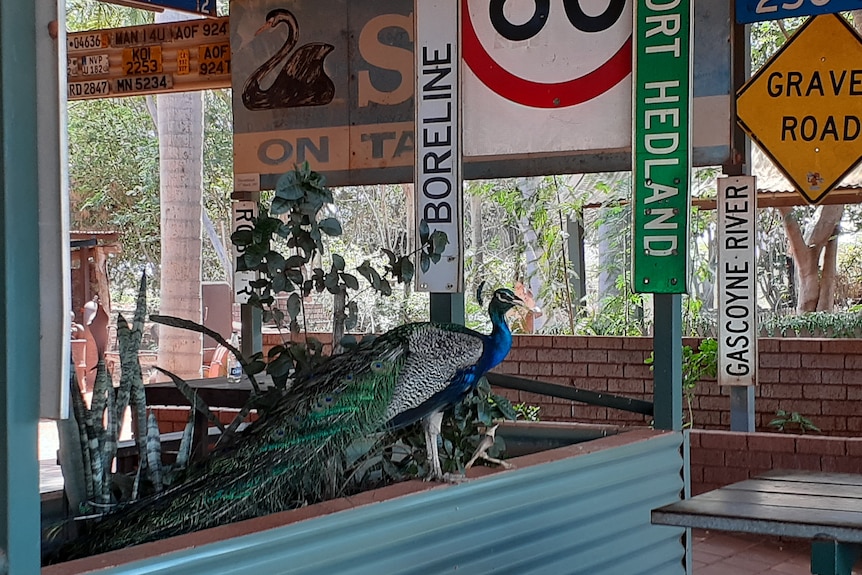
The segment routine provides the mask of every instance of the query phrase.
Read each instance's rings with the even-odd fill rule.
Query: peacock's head
[[[500,288],[495,290],[489,304],[489,313],[494,315],[494,312],[501,315],[505,315],[509,310],[515,307],[522,307],[530,310],[528,305],[511,290],[507,288]]]

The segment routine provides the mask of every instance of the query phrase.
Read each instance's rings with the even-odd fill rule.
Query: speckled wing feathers
[[[459,372],[476,364],[483,353],[483,341],[480,335],[466,330],[449,330],[433,324],[414,324],[414,328],[407,337],[407,345],[408,353],[399,374],[392,397],[387,410],[387,419],[391,419],[401,413],[417,407],[446,388]]]

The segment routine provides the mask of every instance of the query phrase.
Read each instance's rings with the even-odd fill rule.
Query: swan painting
[[[287,38],[279,50],[251,74],[245,83],[242,93],[243,104],[250,110],[263,110],[295,107],[327,105],[333,100],[335,89],[334,84],[323,68],[324,58],[335,48],[331,44],[315,42],[302,45],[294,51],[299,37],[299,27],[295,15],[286,9],[280,8],[269,12],[266,17],[266,23],[258,29],[255,35],[274,29],[283,23],[287,28]],[[276,73],[275,78],[267,88],[260,87],[272,73]]]

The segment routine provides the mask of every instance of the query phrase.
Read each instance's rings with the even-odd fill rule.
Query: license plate
[[[69,82],[67,88],[67,96],[69,100],[78,99],[84,99],[98,97],[104,97],[110,95],[110,82],[107,80],[94,80],[90,81]]]
[[[82,75],[96,75],[107,74],[110,70],[108,54],[97,54],[95,55],[83,55],[79,57],[79,70]]]
[[[139,47],[123,49],[122,56],[122,70],[124,75],[144,75],[160,73],[163,71],[162,64],[162,51],[161,46],[141,46]]]
[[[67,42],[68,50],[72,51],[79,50],[83,50],[99,48],[107,48],[109,44],[107,34],[97,33],[75,33],[68,35]]]
[[[140,76],[129,78],[119,78],[115,80],[112,92],[115,95],[128,95],[147,92],[164,91],[173,87],[173,80],[171,75],[167,74],[159,74],[161,75]]]
[[[198,66],[200,75],[223,75],[230,74],[231,70],[230,47],[229,43],[222,43],[220,44],[212,44],[200,46],[198,50]]]

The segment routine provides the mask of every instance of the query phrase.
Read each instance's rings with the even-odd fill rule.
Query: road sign
[[[234,165],[238,176],[259,178],[262,188],[271,189],[280,175],[306,160],[325,175],[330,185],[407,182],[413,179],[414,143],[414,0],[351,3],[345,11],[345,0],[298,0],[287,5],[283,0],[232,0],[231,9],[234,87]],[[468,0],[470,28],[462,16],[463,49],[462,84],[464,175],[467,179],[629,169],[631,140],[631,80],[630,71],[631,0],[626,0],[618,19],[605,28],[622,4],[617,0],[594,11],[588,2],[563,1],[543,2]],[[732,82],[729,38],[732,6],[727,0],[698,0],[695,7],[696,33],[693,154],[696,165],[716,165],[728,161],[730,153]],[[332,45],[321,64],[310,67],[327,75],[334,84],[334,98],[327,104],[252,110],[244,105],[241,89],[259,72],[269,73],[259,84],[265,88],[309,46]],[[271,12],[287,8],[294,16],[299,29],[298,41],[289,37],[285,18],[275,26],[264,26]],[[485,75],[480,54],[471,54],[466,45],[471,32],[495,67]],[[518,28],[530,19],[535,5],[540,17],[531,27]],[[549,4],[547,23],[539,26],[544,5]],[[628,67],[606,64],[621,61],[625,54]],[[519,34],[536,34],[526,40],[517,40]],[[603,30],[586,32],[578,27]]]
[[[861,0],[795,0],[791,1],[783,0],[736,0],[736,21],[740,23],[750,23],[760,21],[771,20],[811,15],[816,15],[855,10],[862,8]]]
[[[756,244],[755,227],[757,216],[755,179],[752,175],[728,178],[719,178],[717,199],[718,229],[719,346],[719,360],[718,381],[720,385],[754,385],[757,381],[757,335],[759,328],[757,320],[756,289],[757,283],[755,249]]]
[[[168,9],[213,17],[217,16],[216,0],[103,0],[110,3],[114,3],[127,6],[137,7],[145,9]]]
[[[787,42],[738,92],[737,111],[739,124],[773,161],[810,203],[818,203],[862,158],[862,68],[862,41],[844,18],[836,15],[826,15],[810,18]]]
[[[231,58],[228,17],[213,19],[203,19],[72,33],[67,33],[67,69],[68,73],[67,98],[72,100],[230,87]]]
[[[635,14],[633,153],[632,185],[634,198],[633,215],[634,236],[633,245],[633,291],[641,293],[685,294],[687,287],[690,196],[691,146],[692,0],[677,0],[673,2],[637,2]]]
[[[415,0],[415,91],[416,95],[415,190],[415,215],[416,245],[420,245],[420,222],[424,220],[432,233],[437,230],[447,233],[448,243],[441,259],[425,273],[417,265],[416,282],[417,290],[435,293],[455,293],[463,291],[463,197],[461,169],[460,79],[459,0]]]

